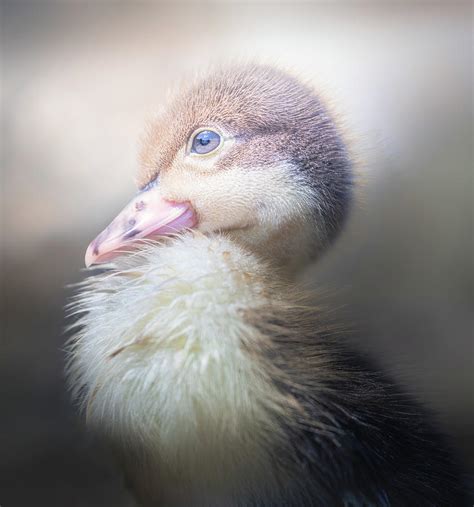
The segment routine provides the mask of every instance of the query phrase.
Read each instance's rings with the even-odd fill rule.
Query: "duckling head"
[[[86,265],[104,262],[124,251],[137,248],[144,239],[152,239],[191,228],[206,234],[224,234],[245,248],[270,261],[293,271],[317,257],[341,228],[351,200],[352,167],[346,146],[334,122],[317,94],[309,87],[290,75],[268,66],[245,65],[218,71],[184,88],[174,97],[161,115],[149,125],[143,139],[138,175],[139,192],[102,233],[90,244],[86,254]]]

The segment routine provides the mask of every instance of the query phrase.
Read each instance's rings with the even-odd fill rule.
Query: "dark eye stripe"
[[[210,130],[203,130],[195,135],[192,141],[191,149],[191,153],[202,154],[207,154],[211,152],[217,148],[221,143],[221,136],[217,132]]]

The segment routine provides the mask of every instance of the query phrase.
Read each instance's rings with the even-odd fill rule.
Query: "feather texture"
[[[87,280],[73,308],[80,315],[77,333],[70,346],[70,383],[87,416],[89,424],[104,432],[118,451],[130,481],[144,505],[197,506],[344,505],[465,505],[458,475],[442,437],[430,427],[424,411],[354,352],[340,335],[339,330],[327,321],[324,310],[309,306],[298,288],[280,278],[270,266],[222,235],[189,234],[146,247],[138,253],[121,258],[110,269]]]

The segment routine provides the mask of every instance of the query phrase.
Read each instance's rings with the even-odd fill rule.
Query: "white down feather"
[[[266,445],[278,438],[278,430],[269,414],[279,405],[277,393],[257,360],[253,360],[248,351],[265,338],[245,318],[247,310],[254,312],[268,302],[265,288],[266,267],[254,257],[221,235],[210,237],[190,233],[159,245],[153,244],[134,254],[118,258],[111,270],[91,277],[82,284],[81,292],[73,305],[73,313],[81,316],[73,328],[78,329],[70,345],[69,379],[76,398],[81,401],[89,423],[106,430],[117,448],[126,450],[126,456],[137,456],[136,462],[128,466],[135,487],[164,500],[166,505],[192,505],[232,505],[233,492],[241,498],[243,490],[254,491],[272,482],[265,471],[271,469]],[[148,466],[138,464],[146,457]]]

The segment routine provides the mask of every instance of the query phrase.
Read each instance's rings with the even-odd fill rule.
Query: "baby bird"
[[[294,281],[294,275],[322,252],[341,229],[350,208],[354,186],[354,168],[345,140],[316,92],[292,76],[268,66],[246,65],[220,70],[180,91],[165,111],[147,128],[140,160],[138,194],[86,250],[86,265],[108,263],[85,281],[72,307],[78,317],[71,345],[68,372],[73,395],[82,405],[88,423],[109,441],[141,506],[322,506],[470,506],[458,468],[442,435],[435,429],[430,416],[345,339],[326,309],[315,307]]]

